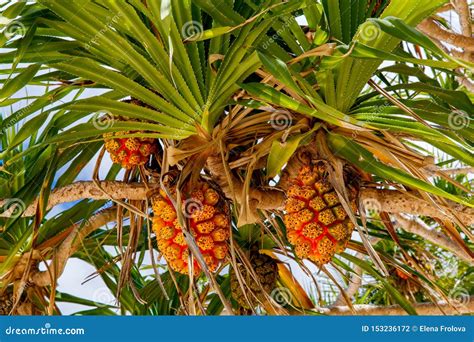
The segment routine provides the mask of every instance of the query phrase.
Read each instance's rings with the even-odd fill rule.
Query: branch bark
[[[395,215],[396,219],[402,229],[406,231],[417,235],[447,250],[451,252],[461,259],[465,261],[469,264],[474,265],[474,261],[464,250],[460,249],[458,245],[454,242],[447,236],[440,232],[434,230],[427,226],[422,222],[415,220],[411,220],[404,217],[400,215]]]
[[[360,287],[362,286],[363,276],[363,269],[356,265],[353,266],[354,273],[351,274],[347,288],[345,289],[345,293],[347,297],[352,299],[358,292]],[[343,306],[345,302],[344,294],[340,293],[339,294],[332,306]],[[379,239],[372,237],[369,241],[371,245],[375,245]],[[366,256],[358,251],[355,256],[360,259],[362,259]]]
[[[89,234],[103,226],[107,223],[116,220],[116,208],[108,208],[97,213],[84,222],[75,223],[71,228],[72,232],[67,237],[59,246],[50,264],[50,270],[40,271],[31,275],[31,281],[36,285],[44,287],[52,284],[52,276],[59,278],[64,271],[67,261],[74,253],[78,248],[83,239],[89,235]]]
[[[354,274],[352,274],[349,280],[349,283],[346,289],[345,288],[345,293],[347,297],[352,299],[359,290],[362,284],[362,277],[363,271],[360,267],[356,265],[353,269],[354,270]],[[345,299],[342,293],[340,293],[337,298],[334,304],[337,307],[342,305],[345,303]],[[357,257],[361,257],[362,255],[361,253],[357,253]]]
[[[468,90],[468,91],[473,92],[474,92],[474,83],[470,81],[467,77],[462,77],[458,76],[456,77],[458,81],[458,82]]]
[[[466,225],[474,224],[474,208],[451,202],[449,207],[440,206],[436,207],[415,195],[394,190],[366,189],[361,191],[360,200],[364,202],[369,209],[374,209],[391,213],[401,213],[433,217],[443,219],[452,219],[452,217],[449,213],[450,210],[456,213],[456,216]]]
[[[100,186],[104,191],[100,189],[91,181],[79,181],[60,188],[54,189],[50,195],[47,208],[48,210],[55,206],[63,203],[72,202],[84,199],[104,200],[115,199],[145,200],[147,197],[147,190],[142,183],[126,183],[118,181],[105,181],[99,182]],[[36,214],[37,198],[32,204],[27,207],[23,213],[23,216],[33,216]],[[0,217],[10,217],[17,208],[11,208],[0,214]],[[6,207],[11,199],[0,200],[0,208]]]
[[[453,305],[444,301],[436,303],[419,303],[413,305],[416,311],[420,315],[451,315],[470,314],[474,313],[474,296],[467,298],[467,303],[463,304]],[[362,305],[353,305],[357,315],[381,315],[385,316],[400,315],[407,315],[406,311],[398,305],[388,306]],[[336,306],[322,311],[329,315],[338,315],[351,316],[353,314],[350,308],[346,306]]]
[[[442,206],[436,207],[413,194],[393,190],[371,189],[362,189],[360,193],[360,200],[364,202],[368,208],[380,210],[391,213],[401,213],[426,216],[443,219],[452,219],[452,215],[449,214],[450,210],[456,213],[457,217],[466,225],[474,224],[474,209],[450,201],[449,207]],[[63,203],[75,201],[87,198],[97,200],[123,199],[136,200],[143,200],[147,198],[148,191],[142,183],[125,183],[117,181],[101,181],[100,185],[105,192],[101,191],[92,181],[81,181],[53,190],[50,196],[47,208],[50,209],[56,205]],[[257,208],[268,210],[277,210],[283,208],[285,199],[284,193],[277,190],[269,190],[251,189],[250,198],[255,199]],[[23,216],[31,216],[35,215],[37,202],[35,201],[25,209]],[[8,210],[0,214],[0,217],[10,217],[12,210]],[[149,188],[153,190],[158,188],[158,184],[149,184]],[[4,206],[10,199],[0,201],[0,207]],[[238,202],[246,199],[236,198]]]
[[[455,175],[464,174],[474,173],[474,167],[460,167],[458,168],[442,169],[438,171],[451,175]]]
[[[275,189],[264,189],[250,188],[247,195],[247,198],[244,197],[244,185],[241,180],[231,174],[229,175],[230,179],[227,177],[225,168],[220,155],[209,156],[207,161],[207,165],[210,171],[225,194],[229,198],[234,199],[239,203],[245,203],[246,200],[255,207],[262,210],[283,209],[285,199],[285,195],[282,191]]]
[[[423,32],[429,36],[463,49],[466,51],[474,51],[474,38],[461,35],[453,32],[447,31],[440,27],[432,18],[426,19],[417,26]]]
[[[455,10],[459,16],[459,18],[462,34],[467,37],[471,37],[472,33],[471,22],[470,11],[469,6],[467,0],[454,0],[454,4]]]
[[[444,5],[439,8],[438,7],[437,13],[440,13],[449,11],[453,9],[453,5],[450,3],[448,3]]]

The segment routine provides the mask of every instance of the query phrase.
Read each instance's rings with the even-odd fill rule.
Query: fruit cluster
[[[228,252],[227,241],[230,235],[230,222],[229,211],[220,194],[205,181],[200,181],[191,193],[191,196],[183,201],[183,217],[189,220],[189,228],[210,271],[215,271],[219,265],[225,258]],[[156,234],[159,249],[173,270],[185,274],[189,273],[189,250],[178,217],[177,212],[170,198],[162,191],[153,200],[153,229]],[[198,262],[194,259],[194,273],[199,275],[200,269]]]
[[[351,236],[354,226],[343,207],[335,190],[326,177],[326,167],[321,161],[315,164],[303,166],[296,177],[291,180],[292,184],[288,190],[285,208],[286,214],[284,218],[287,230],[287,236],[290,243],[295,246],[295,251],[298,257],[310,259],[319,265],[322,265],[329,262],[335,254],[343,251]],[[356,189],[348,186],[348,190],[351,200],[352,211],[357,211],[355,202],[356,194]]]
[[[231,292],[233,297],[242,308],[249,309],[256,306],[259,302],[263,302],[265,298],[265,294],[269,295],[275,289],[277,280],[278,270],[276,260],[265,254],[261,254],[257,251],[251,252],[250,260],[250,264],[256,276],[256,279],[242,264],[239,268],[243,281],[250,291],[247,295],[247,300],[234,269],[230,271]]]

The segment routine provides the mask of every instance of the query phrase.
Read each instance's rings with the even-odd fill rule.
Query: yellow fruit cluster
[[[183,201],[184,217],[189,218],[190,230],[210,271],[215,271],[219,265],[226,257],[228,250],[227,242],[230,235],[230,219],[228,209],[220,195],[206,181],[200,181],[189,198]],[[160,190],[160,194],[153,199],[153,229],[156,235],[159,249],[172,269],[183,274],[188,274],[189,250],[186,243],[182,228],[178,221],[177,213],[171,201],[164,192]],[[198,262],[194,260],[194,273],[199,275],[200,269]]]
[[[303,166],[295,178],[291,180],[292,184],[288,190],[285,208],[286,213],[284,219],[287,230],[287,236],[290,243],[295,246],[295,251],[298,257],[310,259],[319,265],[328,263],[335,254],[343,251],[351,236],[354,226],[340,202],[338,196],[326,177],[326,169],[322,161],[313,165]],[[352,210],[357,211],[355,202],[356,192],[354,188],[349,187]]]
[[[120,138],[115,136],[120,135],[128,134],[131,132],[116,132],[112,133],[108,133],[104,134],[105,146],[106,150],[110,153],[111,158],[113,162],[119,164],[124,168],[128,169],[132,167],[145,164],[149,159],[150,155],[156,151],[156,139],[150,138],[137,138],[133,137],[129,138]]]

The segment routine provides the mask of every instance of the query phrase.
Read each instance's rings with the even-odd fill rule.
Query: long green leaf
[[[379,176],[391,181],[397,181],[405,185],[425,191],[474,208],[474,204],[463,198],[446,192],[439,188],[414,177],[398,169],[386,165],[379,161],[368,151],[358,144],[340,135],[332,133],[328,133],[328,142],[331,149],[335,154],[362,168],[365,171]]]
[[[25,86],[37,73],[42,66],[39,64],[33,64],[28,67],[18,75],[14,78],[6,82],[0,91],[0,103],[7,99]]]
[[[397,289],[395,288],[367,262],[350,254],[346,253],[342,253],[341,256],[358,266],[382,283],[385,288],[396,302],[410,315],[417,315],[416,311],[413,307]]]

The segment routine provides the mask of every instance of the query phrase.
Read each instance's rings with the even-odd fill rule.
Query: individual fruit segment
[[[291,185],[288,190],[285,208],[286,213],[284,219],[287,230],[287,236],[290,243],[295,246],[295,251],[298,257],[310,259],[319,265],[322,265],[329,262],[335,254],[343,251],[351,236],[354,226],[343,207],[335,190],[327,179],[326,170],[323,161],[303,166],[296,177],[291,180]],[[356,211],[355,199],[358,191],[352,186],[347,187],[351,202],[352,210]]]
[[[210,186],[208,182],[201,180],[197,185],[188,199],[183,200],[184,217],[189,219],[190,230],[210,271],[215,271],[227,255],[228,249],[227,244],[230,234],[230,220],[228,208],[224,200],[218,192]],[[153,229],[156,235],[159,249],[173,270],[187,275],[189,271],[188,263],[189,259],[189,252],[182,228],[179,223],[177,213],[171,201],[161,189],[160,194],[153,198]],[[194,259],[194,274],[200,274],[200,266]]]
[[[250,263],[259,282],[252,275],[242,264],[239,268],[243,281],[248,288],[247,296],[248,302],[246,299],[243,292],[234,269],[231,269],[230,274],[231,290],[232,296],[238,303],[242,307],[246,309],[251,309],[250,303],[254,308],[259,302],[263,302],[265,298],[265,293],[269,295],[275,289],[278,275],[277,263],[274,259],[267,255],[261,254],[257,251],[252,251],[250,258]]]

